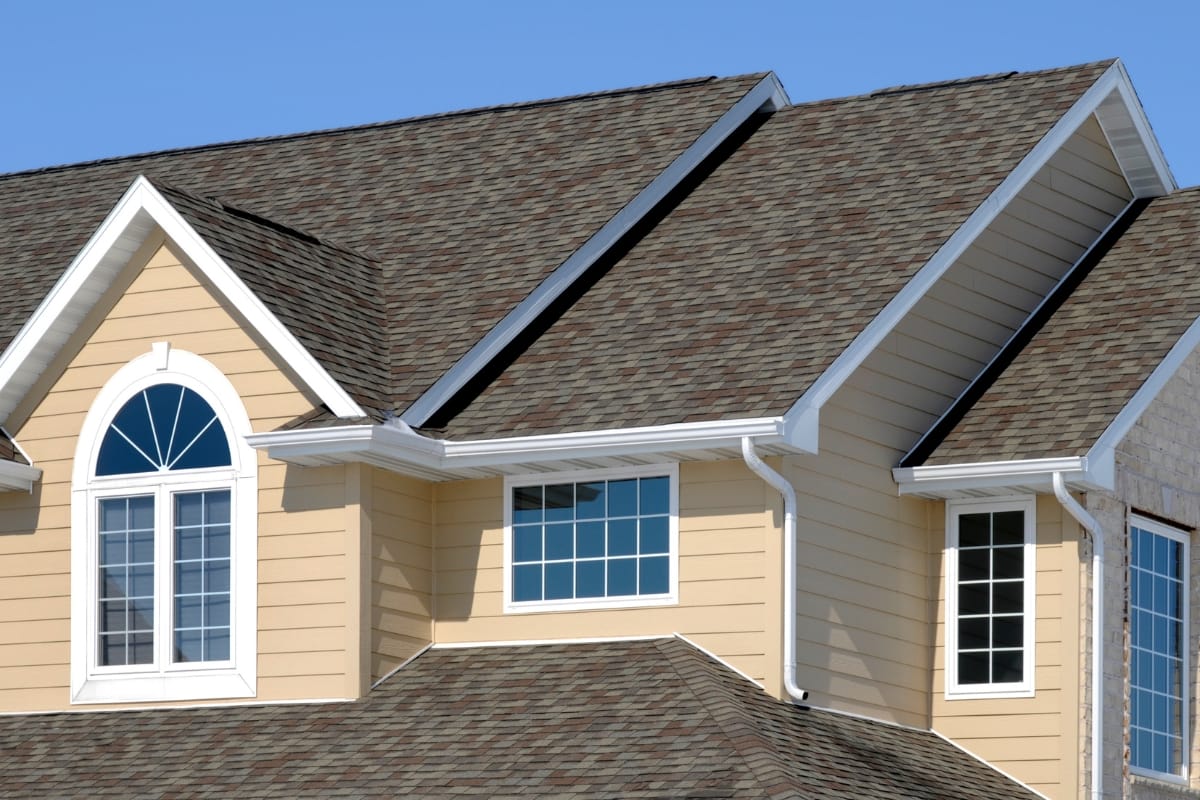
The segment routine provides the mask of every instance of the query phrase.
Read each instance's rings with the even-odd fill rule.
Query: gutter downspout
[[[797,500],[795,490],[786,478],[769,467],[755,452],[752,438],[747,436],[741,439],[743,459],[749,468],[782,495],[784,506],[783,531],[783,681],[786,694],[792,703],[802,703],[808,698],[808,691],[798,686],[796,680],[796,565],[797,526],[796,517]]]
[[[1092,748],[1091,759],[1091,795],[1094,800],[1101,800],[1103,796],[1103,762],[1102,758],[1103,728],[1103,631],[1104,546],[1103,533],[1099,523],[1068,492],[1061,472],[1053,472],[1052,479],[1054,494],[1060,503],[1076,521],[1090,532],[1093,544],[1092,575],[1092,600],[1091,737]]]

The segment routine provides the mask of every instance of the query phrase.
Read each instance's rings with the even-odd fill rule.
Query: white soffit
[[[1115,131],[1124,131],[1124,138],[1119,146],[1114,143],[1114,153],[1123,169],[1132,170],[1147,194],[1164,194],[1175,185],[1121,63],[1117,61],[1107,69],[1026,155],[1022,160],[884,308],[859,334],[785,414],[785,420],[818,411],[916,304],[1003,211],[1036,174],[1091,115],[1100,114],[1102,106],[1112,118]],[[1123,112],[1128,122],[1123,128],[1116,121]]]
[[[1073,489],[1089,490],[1112,489],[1113,477],[1110,464],[1093,462],[1086,457],[1051,458],[900,468],[894,468],[892,472],[901,495],[949,499],[1010,495],[1014,493],[1047,492],[1051,491],[1053,474],[1061,473]]]
[[[362,417],[365,413],[144,176],[138,176],[0,357],[0,421],[7,418],[149,235],[158,228],[187,255],[221,293],[237,309],[298,376],[338,417]]]
[[[786,93],[774,73],[770,73],[731,107],[625,206],[573,253],[446,372],[401,415],[401,421],[419,428],[489,363],[592,265],[664,198],[753,114],[764,108],[777,109],[789,105]]]
[[[1109,72],[1117,71],[1113,88],[1097,108],[1095,113],[1117,161],[1135,197],[1151,197],[1164,195],[1176,189],[1177,185],[1125,69],[1119,60]]]

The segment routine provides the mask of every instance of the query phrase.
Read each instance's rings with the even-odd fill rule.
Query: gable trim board
[[[306,466],[325,465],[359,461],[403,473],[439,480],[496,475],[506,471],[500,467],[531,471],[617,466],[669,460],[673,453],[687,453],[702,459],[708,451],[725,451],[714,457],[736,458],[743,438],[750,437],[770,451],[816,453],[815,429],[812,438],[794,435],[780,418],[754,418],[742,420],[718,421],[483,440],[439,440],[420,435],[401,422],[255,433],[247,438],[251,447],[266,450],[270,458]]]
[[[790,104],[787,95],[774,72],[769,74],[728,110],[579,248],[573,253],[414,402],[399,418],[415,428],[423,425],[573,284],[606,252],[628,232],[754,114],[764,110],[773,111]]]
[[[365,413],[347,393],[144,176],[137,177],[0,357],[0,420],[10,414],[146,238],[158,227],[184,253],[223,296],[238,310],[307,387],[340,418],[365,417]]]
[[[1122,129],[1135,132],[1120,138],[1113,148],[1114,156],[1125,174],[1136,172],[1139,177],[1138,187],[1131,185],[1136,197],[1156,196],[1170,192],[1176,184],[1152,134],[1123,65],[1117,59],[1055,124],[916,274],[857,336],[784,415],[787,420],[808,410],[819,410],[850,377],[883,340],[930,290],[1086,120],[1108,101],[1109,107],[1104,117],[1098,117],[1102,130],[1119,117],[1117,111],[1122,108],[1129,125]],[[1151,164],[1153,180],[1141,173],[1143,162]]]

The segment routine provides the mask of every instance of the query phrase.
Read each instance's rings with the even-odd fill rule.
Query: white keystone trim
[[[911,494],[932,497],[949,497],[965,492],[990,493],[1005,489],[1018,488],[1050,491],[1053,473],[1062,473],[1076,486],[1093,489],[1113,489],[1113,476],[1108,464],[1102,462],[1098,465],[1085,457],[1050,458],[899,468],[891,470],[901,495]]]
[[[740,420],[704,422],[485,440],[447,441],[423,437],[404,424],[360,425],[255,433],[246,438],[252,448],[265,449],[271,458],[303,464],[361,462],[402,471],[404,466],[449,473],[455,470],[501,465],[529,464],[644,454],[667,453],[740,447],[741,438],[749,436],[764,445],[780,445],[799,452],[815,452],[815,440],[788,439],[781,418],[755,418]]]
[[[181,249],[227,301],[241,313],[270,347],[291,367],[299,378],[339,417],[362,417],[364,412],[260,300],[144,176],[138,176],[0,357],[0,421],[10,414],[92,307],[156,227]]]
[[[788,105],[788,98],[774,73],[770,73],[748,92],[687,148],[663,171],[516,306],[402,414],[401,420],[413,426],[421,426],[486,365],[490,362],[591,266],[753,114],[764,107],[778,108]]]
[[[1134,104],[1127,111],[1134,122],[1145,119],[1124,69],[1118,60],[1070,108],[917,273],[843,351],[785,415],[785,419],[822,407],[916,304],[988,227],[1047,162],[1087,119],[1115,92],[1125,104]],[[1151,153],[1161,153],[1149,126],[1137,128],[1139,136],[1145,137],[1142,146]],[[1164,193],[1174,186],[1174,181],[1166,167],[1165,161],[1156,162]],[[1122,152],[1128,155],[1131,145],[1125,144]]]

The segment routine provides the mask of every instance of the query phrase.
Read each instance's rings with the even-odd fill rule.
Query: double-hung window
[[[186,352],[169,354],[176,367],[190,365],[208,379],[154,369],[131,382],[119,373],[97,400],[81,435],[73,500],[72,629],[72,698],[75,703],[252,696],[254,692],[255,591],[254,458],[229,428],[239,419],[224,406],[240,402],[210,387],[227,383],[209,364]],[[122,372],[140,374],[147,365],[136,359]],[[247,429],[243,411],[239,428]]]
[[[508,611],[558,610],[671,604],[677,601],[678,557],[677,465],[605,471],[593,471],[507,479],[505,487],[505,600]]]
[[[1020,499],[1008,501],[948,504],[946,608],[946,697],[995,696],[1026,696],[1033,693],[1035,538],[1034,501]]]
[[[1142,517],[1133,517],[1130,527],[1129,595],[1130,599],[1130,731],[1131,767],[1140,773],[1177,780],[1186,777],[1188,682],[1187,642],[1188,638],[1188,538],[1184,532]]]

